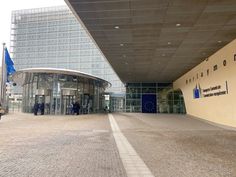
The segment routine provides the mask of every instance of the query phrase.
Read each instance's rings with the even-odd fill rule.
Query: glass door
[[[73,114],[73,105],[75,102],[75,95],[63,95],[62,98],[61,110],[61,114],[65,115],[69,115]]]
[[[43,115],[44,115],[45,111],[45,96],[43,95],[35,95],[35,104],[38,104],[37,109],[38,110],[33,110],[40,114]]]

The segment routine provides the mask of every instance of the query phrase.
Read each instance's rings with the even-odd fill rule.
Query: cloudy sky
[[[45,7],[61,5],[65,5],[65,4],[64,0],[8,0],[6,1],[1,1],[0,4],[0,20],[1,24],[0,33],[0,40],[1,46],[4,41],[9,49],[10,39],[10,33],[11,15],[11,11],[14,10],[26,9],[33,8]],[[1,54],[0,55],[2,55],[2,47],[1,47]]]

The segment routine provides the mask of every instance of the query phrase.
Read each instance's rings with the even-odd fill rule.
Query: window
[[[234,61],[236,61],[236,54],[234,54]]]
[[[209,74],[209,69],[207,69],[207,77]]]
[[[201,72],[201,77],[203,77],[203,72]]]

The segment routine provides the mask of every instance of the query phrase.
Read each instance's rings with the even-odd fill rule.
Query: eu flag
[[[15,72],[16,72],[15,68],[14,67],[14,63],[10,57],[10,56],[8,52],[7,48],[5,48],[5,61],[7,73],[7,77],[8,76],[14,73]]]

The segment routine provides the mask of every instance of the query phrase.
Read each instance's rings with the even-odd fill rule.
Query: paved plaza
[[[60,176],[103,177],[113,177],[140,176],[149,177],[153,176],[160,177],[236,177],[236,131],[216,126],[187,116],[179,115],[155,114],[122,113],[112,114],[100,114],[72,116],[34,116],[30,114],[17,113],[11,114],[4,116],[0,122],[0,176],[9,177],[19,176],[56,177]]]

